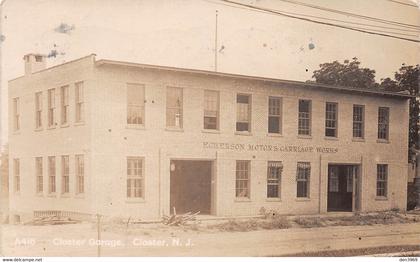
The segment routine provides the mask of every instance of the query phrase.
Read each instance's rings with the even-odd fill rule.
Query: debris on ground
[[[177,215],[176,212],[175,208],[174,210],[174,213],[171,215],[170,216],[164,215],[162,219],[162,223],[166,225],[173,226],[178,226],[187,224],[187,222],[196,220],[196,216],[201,212],[199,211],[198,211],[195,213],[193,213],[189,212],[181,215]]]
[[[65,217],[54,215],[51,216],[37,217],[32,220],[23,224],[28,225],[54,225],[73,224],[80,223],[81,221],[73,219],[72,219],[69,217]]]

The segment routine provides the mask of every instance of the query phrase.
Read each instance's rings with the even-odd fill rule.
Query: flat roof
[[[225,73],[213,71],[194,69],[172,67],[138,63],[118,61],[114,60],[101,59],[95,62],[98,66],[105,65],[110,65],[132,67],[142,68],[147,69],[169,71],[187,73],[195,74],[200,75],[208,75],[212,76],[233,78],[240,79],[251,80],[293,85],[300,86],[317,89],[330,90],[347,93],[367,94],[368,95],[381,96],[406,99],[416,97],[408,93],[402,92],[394,92],[388,91],[363,88],[336,86],[323,84],[312,82],[307,82],[263,77],[237,74]]]

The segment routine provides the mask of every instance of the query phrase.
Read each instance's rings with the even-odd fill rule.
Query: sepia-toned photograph
[[[357,261],[418,261],[420,251],[420,0],[1,0],[0,6],[0,253],[3,262],[58,261],[66,259],[90,261],[127,261],[132,258],[175,260],[180,257],[199,257],[205,261],[265,258],[269,261],[285,261],[298,258],[303,261],[339,261],[349,257]]]

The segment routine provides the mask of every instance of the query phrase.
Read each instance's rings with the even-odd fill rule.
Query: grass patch
[[[263,229],[267,230],[274,229],[284,229],[292,227],[286,217],[276,216],[276,217],[264,219],[260,219],[238,220],[233,220],[233,219],[223,223],[211,225],[208,225],[207,228],[212,229],[216,229],[221,231],[234,232],[246,232],[250,231]]]
[[[325,226],[322,219],[318,217],[299,217],[295,219],[294,218],[294,222],[300,226],[304,228],[322,227]]]
[[[304,252],[295,254],[285,255],[281,256],[288,257],[342,257],[359,256],[390,253],[408,252],[413,251],[420,251],[420,247],[417,245],[401,245],[397,246],[387,246],[367,248],[351,249],[333,250],[313,252]],[[408,254],[409,257],[413,255]]]

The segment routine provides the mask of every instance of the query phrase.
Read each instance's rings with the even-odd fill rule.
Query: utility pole
[[[420,210],[420,149],[418,148],[416,149],[414,153],[416,154],[416,162],[415,160],[416,167],[416,171],[415,173],[416,175],[414,179],[414,186],[416,194],[416,199],[417,199],[416,203],[415,210]],[[418,144],[420,148],[420,135],[419,133],[418,140]]]
[[[218,56],[218,24],[218,10],[216,10],[215,19],[215,35],[214,52],[215,57],[214,60],[215,63],[214,68],[214,69],[216,73],[218,69],[217,68],[218,60],[217,62]]]

